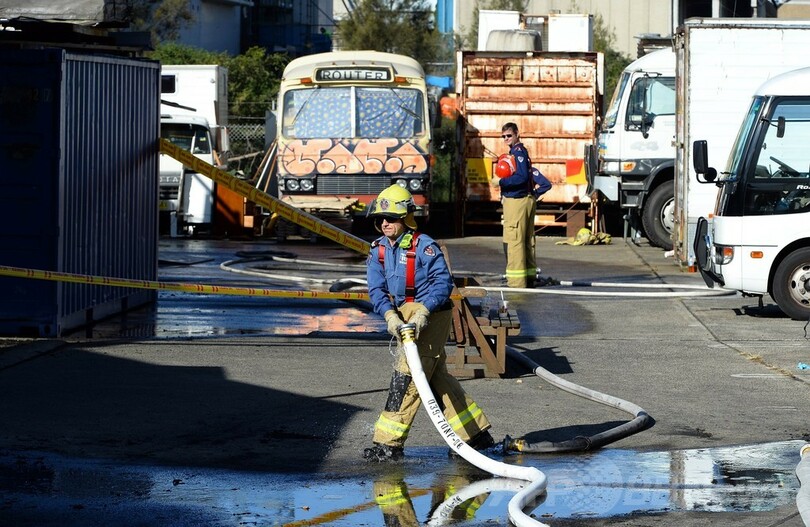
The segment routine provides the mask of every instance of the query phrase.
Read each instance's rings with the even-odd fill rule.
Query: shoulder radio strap
[[[415,232],[412,234],[410,246],[406,253],[406,267],[405,302],[413,302],[415,297],[415,277],[416,255],[416,250],[417,240],[421,233]],[[377,257],[384,269],[385,263],[385,248],[383,244],[379,244]]]

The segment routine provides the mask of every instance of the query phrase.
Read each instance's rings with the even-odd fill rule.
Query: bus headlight
[[[730,246],[719,245],[715,244],[713,253],[714,261],[715,265],[725,265],[730,264],[734,257],[734,247]]]
[[[299,183],[300,183],[300,189],[305,192],[310,192],[314,190],[314,180],[312,179],[301,179]]]
[[[403,188],[408,189],[408,184],[407,180],[403,179],[396,179],[395,182],[397,184]]]
[[[413,193],[413,192],[417,192],[422,190],[422,181],[419,179],[410,179],[408,182],[408,190]]]
[[[291,178],[286,180],[286,186],[288,191],[298,191],[300,188],[299,182],[297,179]]]

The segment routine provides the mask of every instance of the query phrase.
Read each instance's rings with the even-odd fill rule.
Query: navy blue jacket
[[[500,179],[499,184],[502,196],[509,198],[521,198],[525,197],[529,194],[530,188],[534,185],[530,185],[531,175],[530,171],[531,167],[531,162],[527,151],[522,143],[516,143],[510,149],[510,155],[514,156],[516,164],[516,169],[513,175],[507,178]]]
[[[383,236],[373,242],[367,261],[367,271],[368,293],[375,312],[382,316],[388,310],[402,305],[405,301],[406,254],[411,245],[409,240],[402,241],[412,231],[406,231],[392,247],[387,237]],[[421,303],[431,312],[446,304],[454,285],[452,277],[443,254],[435,240],[425,234],[420,233],[415,248],[415,290],[414,301]],[[384,248],[384,264],[379,261],[378,248],[381,244]]]

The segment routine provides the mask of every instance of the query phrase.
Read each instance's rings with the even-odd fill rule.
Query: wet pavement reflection
[[[93,338],[156,337],[160,338],[241,335],[325,335],[335,333],[355,334],[384,330],[385,326],[379,317],[370,313],[368,302],[321,299],[294,299],[259,296],[230,296],[159,290],[156,304],[136,309],[66,335],[70,338]],[[160,241],[158,279],[162,282],[244,287],[281,290],[329,291],[330,287],[337,287],[339,291],[365,291],[365,272],[364,257],[333,245],[316,245],[305,243],[278,245],[266,242],[243,242],[181,239]]]
[[[447,460],[447,448],[406,448],[406,461],[393,466],[353,467],[342,473],[292,474],[227,470],[202,467],[149,465],[113,460],[67,458],[39,452],[0,452],[0,526],[82,526],[105,525],[240,526],[244,525],[360,527],[434,525],[507,525],[507,504],[515,493],[488,482],[490,477],[461,461]],[[630,514],[649,515],[681,511],[741,513],[772,510],[794,502],[799,483],[794,473],[802,440],[759,445],[655,452],[608,448],[591,453],[568,455],[491,455],[506,462],[537,467],[549,477],[548,493],[537,504],[533,514],[541,520],[607,518]],[[161,291],[156,305],[137,309],[77,332],[69,338],[198,338],[243,335],[323,336],[349,334],[353,337],[386,332],[385,323],[362,302],[206,295]],[[328,290],[337,283],[343,288],[363,279],[363,258],[336,247],[305,244],[278,246],[272,244],[182,240],[161,240],[159,281],[283,289]],[[443,507],[455,494],[474,485],[487,489],[449,509]],[[564,310],[574,308],[557,301],[555,312],[568,321],[565,331],[576,332],[572,324],[587,324]],[[527,320],[524,335],[539,335],[542,331]],[[555,335],[555,324],[544,324],[542,332]]]
[[[406,461],[358,476],[339,474],[298,475],[228,471],[204,468],[133,465],[109,461],[73,459],[38,453],[0,453],[0,524],[18,526],[97,525],[195,525],[218,526],[258,525],[374,527],[390,525],[393,519],[403,526],[424,524],[470,526],[505,523],[507,505],[515,491],[498,490],[499,485],[486,474],[468,466],[458,467],[465,462],[447,459],[445,448],[406,448]],[[537,504],[534,514],[543,521],[682,511],[731,512],[767,511],[793,502],[799,483],[794,473],[802,440],[748,446],[656,452],[610,449],[574,456],[505,456],[503,461],[538,467],[549,477],[548,493]],[[470,485],[481,485],[485,492],[446,511],[444,502]]]

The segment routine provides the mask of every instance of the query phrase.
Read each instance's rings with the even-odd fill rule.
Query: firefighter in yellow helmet
[[[371,206],[369,213],[382,236],[373,242],[367,261],[367,276],[369,296],[375,312],[385,318],[389,333],[398,337],[398,327],[407,322],[415,325],[415,337],[423,369],[448,422],[459,436],[474,448],[483,449],[495,444],[489,432],[490,424],[478,405],[466,395],[458,380],[447,372],[444,346],[448,339],[452,320],[452,304],[449,298],[454,283],[443,254],[435,240],[418,231],[414,218],[415,205],[411,194],[396,183],[382,191]],[[374,427],[373,446],[364,450],[364,458],[375,461],[397,460],[403,456],[403,446],[420,405],[420,398],[411,377],[404,352],[399,349],[385,407]]]

